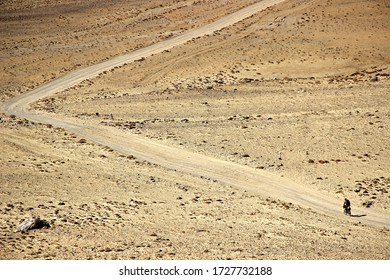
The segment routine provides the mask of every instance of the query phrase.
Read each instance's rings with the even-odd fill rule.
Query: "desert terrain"
[[[386,224],[390,224],[390,131],[389,66],[390,6],[385,0],[365,1],[330,0],[294,1],[287,0],[221,30],[102,73],[77,85],[31,104],[31,109],[46,118],[64,119],[153,142],[165,146],[236,164],[257,172],[285,178],[296,183],[298,192],[316,193],[340,204],[340,215],[325,213],[304,203],[285,201],[269,188],[266,196],[240,185],[232,186],[216,180],[170,168],[83,138],[65,129],[3,113],[0,117],[0,259],[390,259],[390,227],[365,221],[373,213],[380,215]],[[74,1],[2,1],[0,8],[1,40],[0,102],[4,103],[68,73],[179,35],[189,30],[200,27],[256,2],[219,0],[175,1]],[[24,232],[14,232],[19,223],[33,215],[49,221],[50,228]],[[353,217],[342,216],[343,197],[351,198]]]

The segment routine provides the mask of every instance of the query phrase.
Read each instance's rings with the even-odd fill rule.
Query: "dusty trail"
[[[30,105],[38,100],[49,96],[74,86],[83,81],[92,78],[105,71],[153,54],[156,54],[197,37],[203,36],[214,32],[250,16],[266,8],[284,1],[285,0],[265,0],[247,7],[203,27],[190,31],[169,39],[95,65],[80,69],[53,80],[21,96],[16,97],[1,106],[1,111],[36,122],[50,124],[54,126],[63,128],[81,137],[102,145],[110,147],[124,154],[132,155],[138,158],[167,168],[217,181],[225,185],[247,190],[253,193],[278,199],[311,208],[316,211],[333,216],[343,217],[340,201],[337,201],[333,198],[301,186],[285,178],[259,170],[180,149],[164,145],[157,142],[134,135],[109,127],[87,124],[75,119],[62,119],[28,110]],[[353,208],[353,213],[360,217],[353,218],[353,221],[359,221],[380,226],[390,226],[390,219],[383,213],[369,209],[359,209]]]

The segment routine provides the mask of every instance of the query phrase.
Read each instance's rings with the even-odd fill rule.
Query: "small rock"
[[[25,220],[18,226],[16,230],[17,232],[22,231],[26,231],[35,229],[48,228],[50,227],[49,223],[46,221],[39,218],[36,218],[32,217]]]
[[[363,205],[364,206],[367,208],[370,208],[372,206],[373,202],[371,201],[366,201],[368,202],[364,202]]]
[[[379,81],[379,80],[378,76],[375,75],[371,77],[370,80],[371,82],[375,82]]]

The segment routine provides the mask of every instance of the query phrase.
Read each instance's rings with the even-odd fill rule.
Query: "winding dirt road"
[[[109,127],[105,127],[83,123],[76,119],[63,119],[28,110],[30,105],[39,100],[74,86],[83,81],[94,77],[103,72],[133,61],[164,51],[198,37],[209,34],[240,21],[266,8],[284,1],[285,0],[265,0],[247,7],[203,27],[189,31],[180,35],[109,60],[71,72],[47,83],[25,94],[10,100],[1,106],[1,111],[7,114],[12,114],[35,122],[48,124],[65,129],[81,137],[102,145],[111,147],[121,153],[134,156],[138,158],[164,167],[196,176],[215,180],[225,185],[247,190],[252,193],[267,197],[271,197],[310,208],[324,214],[343,218],[341,206],[342,202],[324,194],[299,185],[285,178],[253,168],[187,151],[183,149],[172,147]],[[390,226],[390,218],[378,210],[353,208],[356,217],[350,219],[379,226]]]

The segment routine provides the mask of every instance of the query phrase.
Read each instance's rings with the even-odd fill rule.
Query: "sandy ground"
[[[170,145],[282,175],[304,186],[342,200],[345,195],[356,205],[378,210],[390,216],[390,155],[388,150],[390,106],[388,97],[389,85],[389,7],[386,1],[287,1],[212,35],[197,39],[168,51],[116,69],[34,105],[35,109],[67,117],[77,117],[81,121],[113,127]],[[331,217],[300,206],[281,201],[276,197],[263,197],[214,182],[170,170],[119,154],[111,149],[84,141],[66,131],[1,114],[0,205],[0,227],[1,259],[389,259],[389,229],[365,224],[356,217],[347,218]],[[49,5],[42,1],[24,1],[25,7],[8,0],[2,3],[0,20],[3,44],[0,54],[2,68],[0,100],[4,101],[73,69],[94,63],[201,25],[248,4],[253,1],[211,1],[151,1],[147,3],[127,1],[58,1]],[[50,221],[51,228],[21,234],[13,232],[17,225],[31,214]]]

